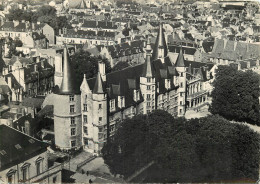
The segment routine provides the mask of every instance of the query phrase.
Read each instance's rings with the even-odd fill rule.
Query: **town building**
[[[26,46],[30,47],[34,47],[34,40],[39,40],[40,36],[43,35],[45,36],[47,40],[49,45],[54,45],[55,43],[55,33],[53,28],[47,24],[38,22],[36,23],[31,23],[23,21],[24,22],[14,21],[8,21],[10,22],[5,22],[0,28],[0,35],[3,37],[11,37],[13,40],[17,38],[22,41],[22,43]],[[34,32],[38,33],[38,37],[34,37],[33,34]]]
[[[48,165],[48,158],[47,156],[48,152],[47,148],[47,144],[40,141],[21,132],[20,132],[13,128],[5,125],[0,125],[0,137],[1,141],[0,146],[0,182],[3,183],[59,183],[61,182],[61,174],[62,168],[60,164],[55,164],[52,166]],[[11,136],[11,138],[6,138]]]

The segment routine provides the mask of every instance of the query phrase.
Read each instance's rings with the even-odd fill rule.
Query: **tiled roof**
[[[5,125],[0,125],[0,148],[1,152],[0,156],[1,166],[0,171],[4,170],[11,167],[23,162],[44,152],[47,150],[47,144],[44,143],[34,138],[28,136],[12,128]],[[6,138],[11,136],[10,140]]]

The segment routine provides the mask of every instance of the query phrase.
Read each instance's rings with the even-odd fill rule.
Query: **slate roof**
[[[44,143],[36,139],[26,135],[12,128],[5,125],[0,125],[0,158],[1,166],[0,171],[2,171],[25,161],[42,153],[46,151],[47,151],[47,144]],[[11,138],[7,138],[11,136]]]
[[[118,27],[114,22],[108,21],[97,21],[89,20],[85,20],[81,27],[84,28],[94,28],[109,29],[114,29],[114,30],[118,28]]]
[[[24,98],[22,102],[22,105],[28,107],[41,108],[42,104],[44,100],[44,98],[38,97],[35,98],[29,97],[25,98]]]
[[[107,48],[112,58],[124,57],[125,56],[133,54],[142,53],[144,52],[144,48],[143,45],[144,41],[142,40],[135,40],[137,41],[133,41],[129,44],[130,43],[124,43],[116,45],[113,45],[107,46]]]

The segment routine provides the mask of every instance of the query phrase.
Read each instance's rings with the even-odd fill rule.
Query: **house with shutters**
[[[74,82],[75,77],[67,51],[65,46],[64,51],[62,70],[62,81],[54,95],[47,95],[53,99],[47,101],[55,101],[53,105],[55,143],[58,148],[63,150],[83,148],[92,153],[99,154],[104,144],[108,139],[112,138],[119,124],[123,119],[132,117],[139,114],[148,114],[154,110],[159,109],[165,110],[174,116],[179,117],[184,116],[187,108],[194,108],[206,104],[208,94],[205,90],[204,83],[210,79],[208,71],[211,66],[207,66],[205,63],[193,64],[193,72],[188,73],[189,64],[184,58],[182,51],[178,54],[177,58],[173,61],[169,55],[162,24],[160,24],[154,48],[152,49],[149,38],[145,44],[146,56],[144,63],[129,67],[122,70],[106,74],[105,71],[105,64],[99,61],[99,70],[96,77],[87,80],[85,76],[80,86]],[[196,87],[198,81],[200,87]],[[187,89],[191,90],[188,94]]]

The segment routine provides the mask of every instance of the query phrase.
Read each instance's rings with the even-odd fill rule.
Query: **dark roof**
[[[184,67],[185,66],[184,63],[184,57],[182,51],[182,49],[180,49],[180,52],[177,58],[175,66],[178,67]]]
[[[9,168],[15,165],[23,162],[44,152],[47,150],[47,144],[44,143],[36,139],[22,133],[12,128],[5,125],[0,125],[0,155],[1,167],[0,169],[1,171]]]
[[[41,106],[44,100],[44,98],[38,97],[34,98],[30,97],[26,97],[28,98],[24,98],[22,102],[22,105],[28,107],[41,108]]]
[[[110,29],[116,29],[118,28],[116,24],[114,22],[108,21],[97,21],[89,20],[85,20],[81,27],[84,28],[95,28]]]

